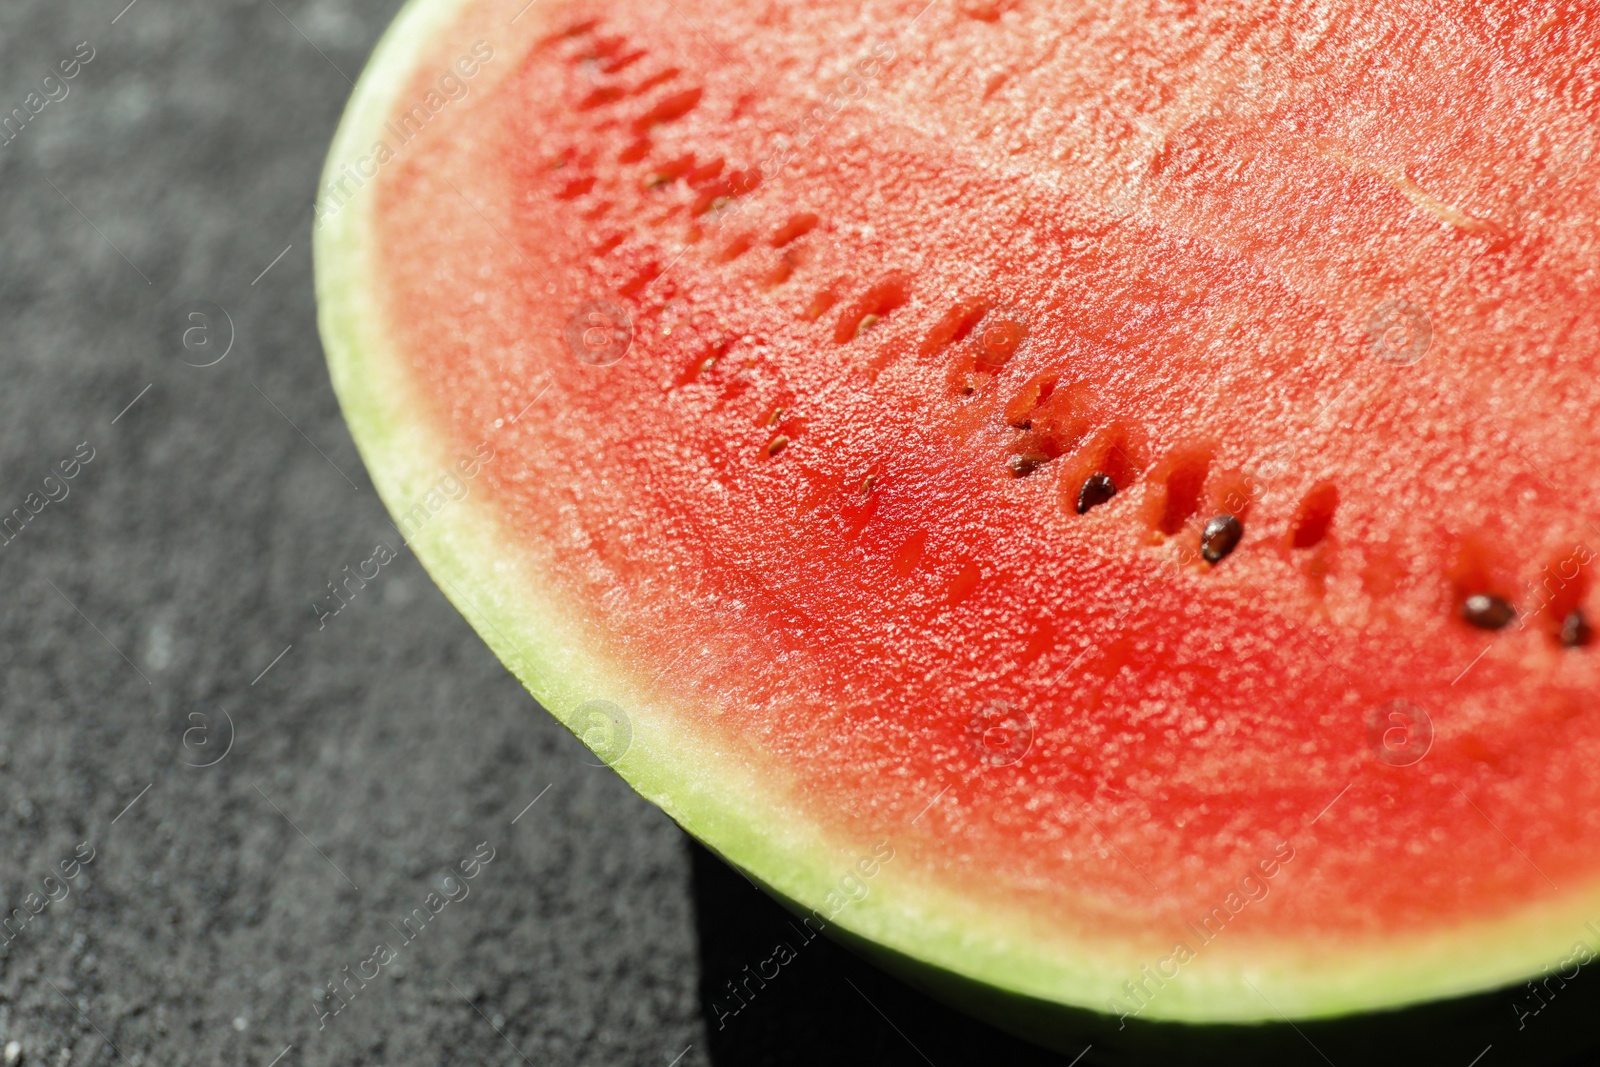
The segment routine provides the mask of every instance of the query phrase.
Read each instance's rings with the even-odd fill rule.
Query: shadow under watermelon
[[[1071,1067],[1082,1047],[1060,1056],[981,1022],[919,991],[826,937],[805,938],[808,931],[783,907],[706,848],[689,839],[700,968],[698,988],[712,1063],[718,1067],[770,1067],[871,1064],[875,1067]],[[1438,1064],[1444,1067],[1590,1067],[1600,1059],[1575,1050],[1600,1047],[1600,969],[1585,967],[1536,1018],[1519,1019],[1512,1007],[1527,990],[1503,990],[1451,1002],[1356,1018],[1258,1026],[1200,1027],[1139,1022],[1123,1032],[1094,1032],[1104,1018],[1084,1013],[1082,1044],[1095,1046],[1075,1064],[1157,1065],[1249,1062],[1369,1067],[1390,1064]],[[1054,1043],[1080,1040],[1070,1033]]]
[[[690,839],[689,844],[701,971],[699,989],[712,1063],[719,1067],[769,1067],[870,1064],[879,1067],[963,1067],[969,1065],[1016,1067],[1067,1067],[1072,1058],[1058,1056],[983,1024],[911,988],[823,936],[805,940],[806,931],[785,909],[705,848]]]

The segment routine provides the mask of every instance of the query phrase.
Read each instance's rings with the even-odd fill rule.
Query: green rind
[[[624,664],[608,663],[593,651],[582,619],[541,597],[538,576],[501,552],[499,521],[482,499],[470,496],[439,513],[408,542],[448,597],[538,701],[577,734],[581,705],[599,697],[629,709],[633,746],[613,766],[633,788],[801,913],[823,908],[830,889],[875,842],[832,840],[786,799],[779,767],[753,766],[709,732],[696,732]],[[1357,945],[1304,945],[1244,958],[1218,951],[1175,982],[1129,1028],[1155,1033],[1166,1021],[1251,1024],[1387,1009],[1495,989],[1543,972],[1567,955],[1590,917],[1600,916],[1600,895],[1589,889],[1494,922],[1452,932]],[[1103,1030],[1106,1018],[1083,1008],[1103,1005],[1148,957],[1143,953],[1062,944],[1040,929],[887,867],[867,897],[835,916],[829,931],[863,948],[907,976],[1006,1026],[1065,1049],[1084,1031]],[[407,381],[374,287],[373,195],[366,191],[336,212],[324,214],[314,235],[319,319],[334,387],[358,447],[385,504],[399,517],[421,500],[454,459]],[[369,150],[395,99],[435,40],[479,0],[410,0],[380,44],[356,89],[330,153],[325,180]],[[1278,1026],[1215,1027],[1263,1035]]]

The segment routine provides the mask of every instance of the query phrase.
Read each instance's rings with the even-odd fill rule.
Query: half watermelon
[[[868,4],[647,0],[412,0],[372,58],[333,146],[317,211],[318,292],[332,377],[357,442],[405,540],[513,673],[641,793],[804,917],[972,1012],[1092,1062],[1172,1044],[1193,1061],[1252,1049],[1303,1062],[1377,1053],[1465,1064],[1488,1045],[1519,1063],[1581,1042],[1582,965],[1600,952],[1600,649],[1590,644],[1597,473],[1600,23],[1585,5],[1300,2],[1055,4],[1034,0],[869,0]]]

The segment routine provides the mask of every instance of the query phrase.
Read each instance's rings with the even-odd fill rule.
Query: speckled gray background
[[[666,1064],[693,1042],[684,1064],[704,1062],[688,859],[681,833],[607,771],[580,763],[581,747],[533,704],[406,554],[320,632],[308,601],[391,532],[338,414],[315,331],[309,250],[310,204],[320,160],[354,79],[394,3],[138,0],[137,4],[9,0],[0,10],[0,114],[18,105],[83,41],[95,58],[0,151],[0,291],[5,359],[0,404],[0,512],[19,506],[84,441],[95,457],[0,553],[0,746],[0,890],[13,908],[85,840],[96,858],[0,955],[0,1040],[20,1043],[27,1063],[266,1064],[292,1044],[281,1064],[522,1063],[505,1038],[536,1064]],[[479,841],[496,857],[368,989],[319,1031],[316,989],[361,962]],[[182,305],[203,298],[227,310],[237,335],[228,357],[205,370],[184,365]]]
[[[586,1064],[631,1067],[714,1064],[1056,1062],[947,1012],[822,942],[724,1029],[706,1023],[707,992],[768,952],[783,916],[628,789],[535,706],[405,553],[321,631],[309,602],[392,533],[337,411],[315,330],[309,238],[315,176],[348,92],[396,0],[135,0],[7,0],[0,8],[0,116],[18,107],[84,41],[94,56],[0,153],[0,515],[42,499],[51,468],[79,449],[94,456],[0,553],[0,890],[7,912],[66,889],[0,949],[0,1040],[29,1064]],[[370,986],[319,1029],[319,988],[359,965],[479,842],[495,857]],[[201,369],[181,343],[192,301],[224,308],[234,341],[224,360]],[[84,841],[95,856],[71,882],[43,881]]]

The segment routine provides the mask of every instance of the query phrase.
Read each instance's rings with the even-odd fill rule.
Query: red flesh
[[[1396,4],[1359,18],[1356,5],[1060,5],[1026,1],[847,4],[548,0],[568,34],[496,52],[515,74],[457,104],[379,176],[389,313],[440,426],[464,451],[489,436],[499,452],[483,482],[517,537],[552,546],[551,587],[592,616],[599,647],[676,696],[698,726],[734,737],[824,824],[866,833],[893,826],[901,853],[949,884],[1104,934],[1136,936],[1202,915],[1281,839],[1294,844],[1293,885],[1251,913],[1248,938],[1412,931],[1500,913],[1592,878],[1600,864],[1600,648],[1563,649],[1554,636],[1566,611],[1594,603],[1580,559],[1598,544],[1596,170],[1600,29],[1588,12],[1528,21],[1509,5]],[[594,298],[627,308],[635,339],[620,363],[584,366],[559,342],[569,314]],[[1396,768],[1374,758],[1368,718],[1397,697],[1426,708],[1437,736],[1422,763]],[[1372,309],[1397,296],[1424,310],[1434,334],[1427,356],[1407,367],[1373,358]],[[1020,762],[995,768],[973,749],[971,721],[995,701],[1033,716],[1034,744]],[[1528,623],[1487,634],[1458,618],[1463,598],[1480,591],[1510,598]],[[1215,568],[1196,559],[1200,525],[1223,510],[1243,519],[1244,541]],[[1084,476],[1114,467],[1122,491],[1084,516],[1073,507]],[[858,91],[773,173],[799,123]],[[1003,318],[1022,342],[994,359],[982,339]],[[1006,468],[1022,453],[1052,457],[1024,478]],[[438,75],[424,68],[408,98],[421,99]],[[497,426],[549,385],[525,419]],[[1040,409],[1017,397],[1050,381]]]

